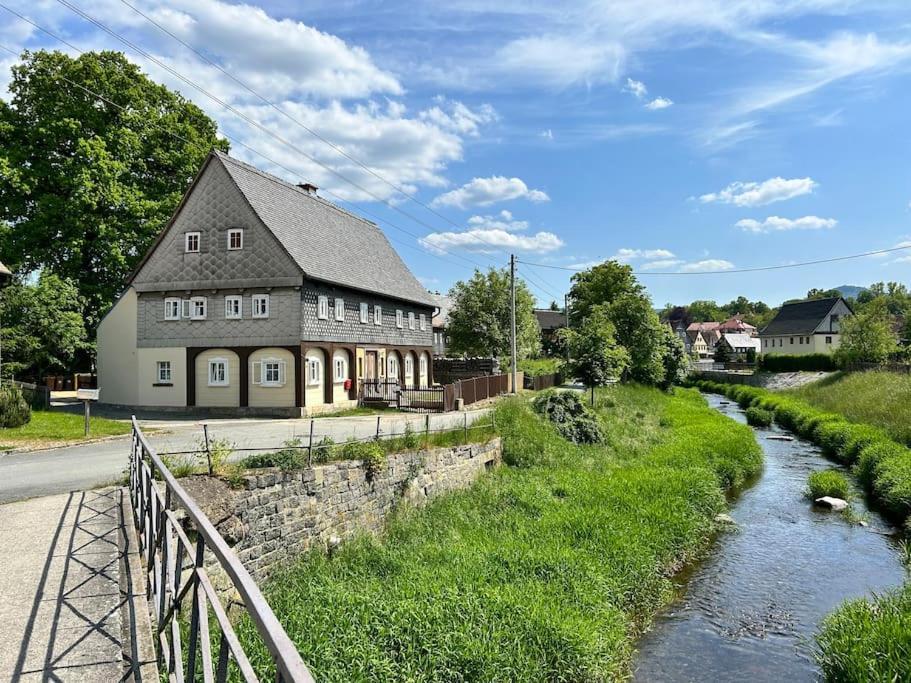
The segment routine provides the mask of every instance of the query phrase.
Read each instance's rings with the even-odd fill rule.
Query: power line
[[[535,278],[531,278],[531,267],[528,263],[517,261],[528,267],[521,271],[529,280],[538,284],[538,288],[548,294],[555,299],[559,300],[563,295],[556,294],[546,286],[543,285],[544,278],[542,276],[539,280],[535,279],[540,276],[535,272]]]
[[[437,232],[437,228],[426,223],[417,217],[371,191],[367,188],[308,153],[292,142],[274,132],[261,123],[215,95],[177,70],[155,57],[138,45],[71,3],[67,0],[55,0],[60,4],[132,49],[143,57],[205,95],[239,118],[335,176],[341,180],[432,232]],[[479,267],[484,267],[476,262],[472,262]]]
[[[636,271],[633,273],[638,276],[691,276],[745,273],[788,269],[830,263],[879,255],[904,250],[911,249],[911,245],[896,247],[849,255],[796,263],[748,268],[712,271],[678,272]],[[574,272],[581,272],[587,269],[526,262],[519,261],[524,264],[539,267]]]
[[[520,275],[533,287],[550,298],[557,300],[561,298],[560,296],[555,294],[530,276],[527,270],[521,270],[517,268],[516,272]]]
[[[80,54],[85,54],[84,51],[47,29],[43,27],[1,3],[1,7],[31,25]],[[292,175],[298,175],[298,173],[235,137],[222,133],[225,138],[238,145],[247,149],[277,167]],[[128,111],[125,107],[86,87],[60,74],[54,74],[54,77],[82,90],[88,94],[102,101],[123,111]],[[357,207],[357,211],[373,217],[378,221],[386,224],[419,240],[422,238],[410,231],[361,207]],[[460,267],[464,267],[433,252],[410,244],[389,238],[396,243],[421,252],[443,261]],[[198,143],[187,139],[175,132],[157,124],[153,124],[158,128],[187,144],[209,152],[208,148],[199,147]],[[476,267],[485,268],[482,264],[459,254],[440,249],[443,253],[463,260]],[[350,203],[328,189],[323,189],[324,192],[342,203]],[[0,45],[2,49],[17,57],[20,53],[6,46]],[[279,183],[283,182],[267,174],[263,176],[272,182]]]

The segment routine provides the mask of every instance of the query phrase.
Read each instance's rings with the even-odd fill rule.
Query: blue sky
[[[360,1],[231,3],[215,0],[66,0],[153,55],[158,65],[89,23],[56,0],[2,1],[81,49],[120,49],[156,79],[178,89],[217,119],[223,132],[237,139],[232,154],[290,179],[313,181],[323,194],[376,220],[429,289],[445,290],[477,265],[504,264],[513,250],[542,305],[566,291],[571,273],[530,263],[572,268],[617,256],[640,271],[656,305],[708,297],[724,301],[742,295],[776,304],[817,287],[910,279],[911,251],[790,270],[740,274],[725,271],[846,255],[911,243],[911,135],[908,123],[911,67],[911,5],[903,0],[614,0],[610,2],[498,2],[458,0],[442,3]],[[0,45],[15,49],[48,47],[74,51],[0,9]],[[140,16],[131,4],[294,118],[293,122]],[[161,66],[187,76],[262,126],[254,128]],[[0,54],[0,93],[5,91],[14,57]]]

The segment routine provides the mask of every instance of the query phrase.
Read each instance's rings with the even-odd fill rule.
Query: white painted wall
[[[240,361],[236,353],[227,349],[210,349],[198,354],[195,361],[196,395],[196,405],[202,407],[238,407],[240,403]],[[228,360],[228,372],[229,382],[227,386],[208,386],[208,360],[216,358],[223,358]]]
[[[187,389],[186,348],[141,348],[137,350],[138,378],[138,405],[145,406],[172,406],[182,407],[187,405]],[[158,386],[157,361],[171,361],[171,386]]]
[[[97,329],[97,366],[99,393],[99,400],[104,403],[126,405],[138,405],[137,344],[137,294],[131,286],[117,301],[100,323]]]
[[[276,348],[263,348],[250,354],[248,374],[249,381],[248,406],[253,407],[293,407],[295,403],[295,366],[293,354],[286,349]],[[279,387],[265,386],[254,384],[253,363],[261,361],[265,359],[276,359],[285,362],[285,383]]]

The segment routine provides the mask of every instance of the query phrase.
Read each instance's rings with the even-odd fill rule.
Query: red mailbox
[[[344,389],[349,392],[352,386],[352,379],[348,378],[344,380]]]

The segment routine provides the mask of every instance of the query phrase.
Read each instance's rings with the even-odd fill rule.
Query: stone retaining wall
[[[258,582],[264,580],[275,567],[311,549],[325,549],[333,537],[342,540],[360,532],[379,533],[389,512],[402,500],[418,506],[441,493],[469,487],[481,473],[498,465],[501,459],[501,444],[498,438],[486,443],[390,455],[381,471],[369,482],[361,460],[336,462],[296,471],[262,470],[246,475],[244,489],[229,489],[226,483],[207,477],[192,477],[182,481]]]

